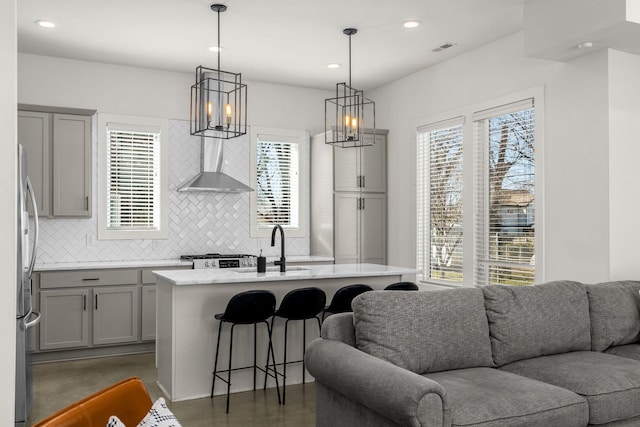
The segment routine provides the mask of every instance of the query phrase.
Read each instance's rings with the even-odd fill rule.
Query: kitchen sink
[[[256,273],[257,271],[256,267],[248,267],[244,268],[240,268],[230,269],[232,271],[240,273]],[[287,272],[300,271],[306,271],[310,268],[303,267],[291,266],[287,266],[286,270]],[[280,272],[280,266],[271,266],[266,269],[266,273],[273,272]]]

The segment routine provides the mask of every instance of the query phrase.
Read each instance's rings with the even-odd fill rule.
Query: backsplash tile
[[[38,263],[173,259],[185,254],[197,254],[211,252],[241,253],[258,254],[261,248],[266,256],[279,256],[279,245],[272,249],[268,238],[250,238],[250,212],[249,193],[230,194],[216,193],[178,193],[177,188],[200,170],[200,138],[189,135],[189,121],[169,120],[169,235],[167,240],[97,240],[97,116],[93,116],[92,128],[93,193],[92,202],[93,217],[89,219],[62,219],[40,218],[40,242],[38,256]],[[224,145],[224,172],[246,184],[250,181],[250,145],[247,139],[226,141]],[[309,251],[309,238],[287,238],[287,255],[307,255]],[[87,235],[93,235],[96,244],[87,245]]]

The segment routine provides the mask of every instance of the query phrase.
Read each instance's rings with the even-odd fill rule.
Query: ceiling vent
[[[439,52],[452,47],[456,45],[456,43],[447,42],[434,49],[433,48],[433,52]]]

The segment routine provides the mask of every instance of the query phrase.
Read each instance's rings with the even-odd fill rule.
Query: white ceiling
[[[348,37],[342,34],[343,28],[354,27],[359,30],[352,40],[352,84],[357,88],[369,90],[521,30],[523,25],[522,12],[524,0],[321,0],[225,0],[228,11],[221,14],[222,69],[242,73],[244,79],[326,89],[332,89],[336,82],[348,81]],[[18,5],[18,51],[25,53],[193,73],[199,64],[216,69],[216,55],[207,49],[217,44],[217,17],[210,7],[214,0],[19,0]],[[420,19],[424,24],[416,29],[404,29],[401,24],[408,19]],[[41,28],[33,23],[39,19],[51,20],[58,25],[52,29]],[[431,50],[447,42],[454,42],[456,46],[436,54]],[[328,69],[327,64],[333,62],[343,64],[340,69]]]

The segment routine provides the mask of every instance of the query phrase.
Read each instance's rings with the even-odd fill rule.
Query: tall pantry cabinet
[[[311,167],[311,255],[333,256],[336,263],[365,263],[386,264],[386,137],[389,131],[376,129],[376,135],[366,133],[365,138],[376,140],[373,145],[356,148],[343,148],[325,144],[325,133],[312,137]]]

